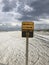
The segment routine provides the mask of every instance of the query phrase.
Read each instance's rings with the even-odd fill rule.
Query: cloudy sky
[[[44,23],[49,23],[49,0],[0,0],[0,22],[15,22],[28,21],[33,21],[41,23],[41,22]]]

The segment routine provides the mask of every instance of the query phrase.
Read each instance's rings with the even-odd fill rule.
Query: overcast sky
[[[41,23],[39,22],[45,23],[49,23],[49,0],[0,0],[0,22],[15,22],[28,21],[33,21],[38,22]]]

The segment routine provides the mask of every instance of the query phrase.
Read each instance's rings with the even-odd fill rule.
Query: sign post
[[[29,42],[28,44],[28,38],[32,37],[31,38],[33,37],[34,26],[34,22],[22,22],[22,37],[26,37],[26,65],[28,65],[28,46]]]
[[[30,33],[26,32],[26,65],[28,65],[28,38],[29,34]]]

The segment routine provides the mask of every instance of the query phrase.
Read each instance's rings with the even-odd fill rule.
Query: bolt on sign
[[[22,37],[27,37],[26,34],[27,32],[29,34],[28,37],[33,37],[34,26],[34,22],[22,22]]]

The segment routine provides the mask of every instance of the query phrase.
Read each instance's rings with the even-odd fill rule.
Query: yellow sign
[[[34,22],[22,22],[22,37],[27,37],[26,32],[28,34],[30,35],[28,37],[33,37],[34,26]]]
[[[22,22],[22,30],[34,30],[34,22]]]

